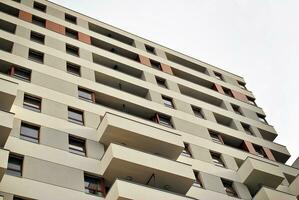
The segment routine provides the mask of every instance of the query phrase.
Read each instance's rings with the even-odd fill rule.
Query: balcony
[[[248,157],[247,158],[241,166],[238,171],[238,173],[240,177],[242,182],[247,185],[252,194],[256,193],[260,187],[261,185],[266,186],[272,188],[277,188],[281,183],[284,178],[284,176],[281,170],[278,165],[276,165],[256,159]]]
[[[297,200],[297,198],[295,196],[279,191],[265,187],[262,187],[258,192],[253,199],[254,200]]]
[[[154,155],[135,150],[122,146],[114,144],[110,144],[103,157],[101,161],[100,170],[100,174],[105,178],[107,186],[111,186],[114,181],[118,178],[127,180],[157,188],[181,194],[186,194],[192,185],[195,179],[191,166],[178,162],[170,160]]]
[[[8,162],[9,151],[3,150],[4,149],[0,149],[0,183],[5,173],[7,168]]]
[[[14,114],[12,113],[0,110],[0,147],[4,147],[5,144],[7,140],[13,126],[13,124]]]
[[[296,176],[296,177],[292,182],[289,187],[289,191],[290,190],[293,195],[294,193],[294,195],[299,197],[299,175]]]
[[[123,144],[130,147],[154,154],[160,155],[167,158],[175,160],[178,158],[184,148],[184,146],[180,135],[163,130],[140,122],[117,115],[110,113],[106,113],[98,128],[99,141],[107,146],[108,146],[112,143],[116,143]]]
[[[12,82],[7,80],[0,77],[0,108],[1,110],[10,111],[10,110],[15,99],[17,94],[17,83]]]
[[[192,199],[185,196],[172,193],[168,191],[158,189],[144,185],[134,183],[127,181],[117,179],[112,186],[109,191],[105,199],[108,200],[114,200],[133,199],[137,199],[150,200],[154,199],[157,200],[161,199],[178,200],[190,200]]]

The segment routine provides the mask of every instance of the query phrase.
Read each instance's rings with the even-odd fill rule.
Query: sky
[[[278,131],[278,136],[275,141],[288,147],[292,156],[287,163],[291,164],[299,155],[299,133],[297,126],[299,116],[299,77],[295,77],[299,74],[299,0],[293,0],[162,0],[152,0],[148,1],[132,0],[51,0],[51,1],[142,37],[228,71],[244,77],[248,88],[255,95],[258,106],[263,108],[267,116],[268,122]]]

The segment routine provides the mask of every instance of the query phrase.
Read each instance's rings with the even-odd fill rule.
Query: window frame
[[[68,140],[69,148],[69,152],[74,154],[86,157],[87,154],[86,149],[86,140],[84,138],[80,138],[72,135],[69,135]],[[74,144],[75,142],[80,143],[82,143],[82,146],[81,146]],[[82,151],[78,149],[82,148]],[[72,141],[73,143],[70,142]]]
[[[106,196],[106,190],[104,184],[104,178],[96,176],[86,173],[84,173],[84,190],[86,194],[89,194],[104,197]],[[87,187],[86,185],[87,181],[86,178],[93,179],[93,180],[97,180],[98,182],[96,186],[97,187],[95,190],[95,186],[89,186],[91,183],[92,182],[88,182],[89,185]],[[100,194],[95,194],[95,193],[99,193]],[[89,192],[92,191],[94,192]]]
[[[78,49],[80,48],[73,45],[66,43],[66,53],[70,55],[77,56],[75,57],[79,57],[80,53],[79,52],[80,50]]]
[[[162,71],[162,67],[160,62],[150,59],[150,63],[151,67],[160,71]]]
[[[79,35],[77,34],[79,34],[78,31],[77,31],[73,29],[67,28],[66,26],[65,31],[65,35],[68,37],[78,40]]]
[[[35,15],[32,15],[32,24],[34,24],[41,27],[45,28],[46,26],[46,20],[43,18],[39,17]]]
[[[197,118],[205,119],[205,117],[202,111],[202,108],[197,107],[195,106],[191,106],[194,116],[199,117]]]
[[[39,112],[41,112],[42,104],[42,99],[39,97],[33,96],[29,94],[25,93],[23,99],[23,107],[32,111]],[[38,102],[40,103],[36,106],[31,106],[35,104],[30,103],[32,104],[29,103],[31,102],[26,102],[25,98],[26,99],[30,99],[36,102]]]
[[[46,5],[36,1],[34,1],[33,6],[34,9],[42,12],[46,13],[47,9],[47,6]]]
[[[172,128],[174,128],[171,117],[163,114],[156,113],[154,117],[153,116],[153,121],[165,127]],[[165,121],[161,120],[161,118],[166,119],[166,121],[167,121],[170,123],[165,122]]]
[[[9,71],[9,75],[17,79],[29,82],[31,81],[31,77],[32,71],[29,69],[21,67],[16,66],[12,66]],[[17,73],[17,71],[27,73],[29,74],[29,77],[26,77],[21,75]]]
[[[20,139],[30,142],[34,143],[39,144],[40,140],[40,126],[35,125],[25,122],[22,121],[21,123],[20,130]],[[24,134],[22,130],[24,130],[23,127],[28,128],[26,129],[31,129],[32,132],[32,130],[37,131],[37,137],[34,137],[29,134],[25,133]]]
[[[70,14],[66,13],[65,14],[64,19],[66,19],[64,20],[73,24],[77,24],[77,17],[74,16]]]
[[[215,152],[211,151],[210,153],[212,158],[212,160],[215,166],[222,167],[222,168],[226,168],[226,166],[222,158],[220,153]]]
[[[40,63],[44,63],[44,53],[30,48],[28,54],[28,59],[32,61]]]
[[[224,142],[220,134],[217,133],[212,131],[209,131],[210,136],[213,142],[216,143],[220,144],[224,144]],[[216,137],[213,137],[214,136]]]
[[[81,66],[70,62],[67,62],[66,65],[66,69],[67,73],[80,77],[81,77]],[[77,70],[69,70],[71,69],[78,69],[78,73],[75,73],[73,72]]]
[[[10,153],[9,155],[7,168],[6,173],[9,175],[18,177],[22,177],[23,175],[23,163],[24,159],[23,156],[15,155],[17,154],[12,154]],[[10,167],[11,163],[10,160],[12,159],[19,160],[20,164],[18,165],[20,169],[21,170],[17,170]],[[13,174],[13,173],[17,173],[18,174]]]
[[[30,34],[30,40],[41,44],[45,44],[45,35],[39,33],[34,31],[31,31]]]
[[[233,182],[229,180],[223,179],[221,178],[222,183],[224,188],[224,190],[228,196],[235,197],[239,198],[239,197],[233,185]]]
[[[89,90],[81,87],[78,87],[78,97],[79,99],[93,103],[95,103],[95,92]],[[90,99],[86,98],[82,96],[80,96],[80,92],[85,92],[85,93],[90,95]]]
[[[84,118],[84,111],[80,110],[70,107],[68,107],[68,121],[76,124],[84,126],[85,123],[83,122],[85,121]],[[74,113],[79,114],[82,116],[82,121],[78,120],[74,118],[71,118],[70,116],[70,112]]]
[[[173,99],[171,97],[163,96],[162,94],[162,98],[164,106],[165,106],[169,108],[175,109],[174,102],[173,104]]]

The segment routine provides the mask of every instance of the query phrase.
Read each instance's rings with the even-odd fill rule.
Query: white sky
[[[267,115],[267,119],[275,128],[279,135],[274,142],[286,145],[292,156],[287,164],[291,164],[299,154],[299,134],[297,122],[299,113],[299,14],[299,0],[142,0],[51,0],[54,2],[135,34],[208,63],[219,67],[244,77],[247,84],[247,88],[252,91],[257,99],[257,104],[262,107]]]

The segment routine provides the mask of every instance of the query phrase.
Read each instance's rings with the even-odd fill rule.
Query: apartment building
[[[238,200],[297,200],[299,192],[298,163],[291,166],[285,164],[290,155],[286,147],[274,142],[277,134],[274,128],[267,122],[265,112],[255,104],[255,98],[242,77],[213,66],[96,20],[45,0],[0,0],[0,7],[0,200],[123,200],[127,199],[142,200]]]

